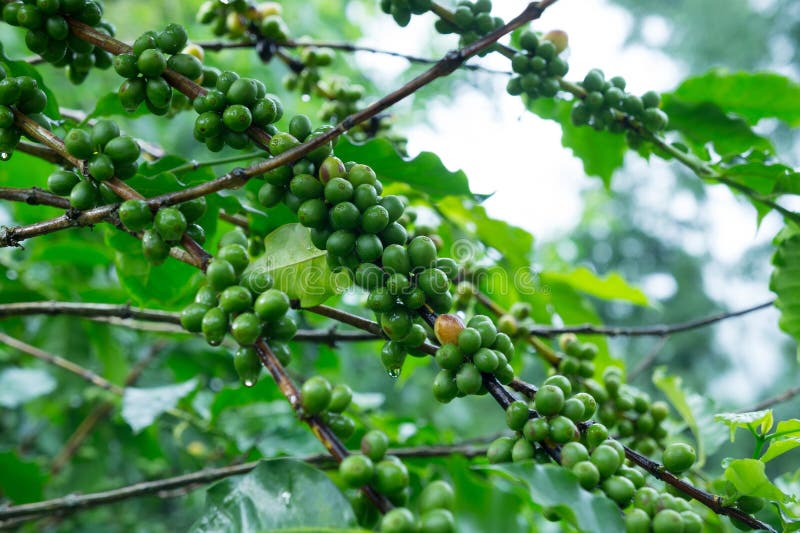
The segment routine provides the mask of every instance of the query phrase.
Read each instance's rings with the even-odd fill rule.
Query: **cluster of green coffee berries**
[[[281,4],[274,2],[263,2],[256,5],[251,5],[245,0],[224,1],[220,0],[208,0],[201,5],[196,17],[198,22],[211,25],[213,33],[218,36],[227,36],[232,39],[241,39],[251,33],[277,43],[285,42],[289,35],[289,30],[281,17],[282,9]]]
[[[506,410],[506,421],[508,426],[517,433],[516,437],[505,437],[496,441],[489,449],[488,456],[491,462],[519,461],[535,457],[536,444],[555,445],[565,445],[577,441],[582,437],[578,426],[587,421],[594,415],[597,405],[593,397],[583,391],[572,395],[572,387],[569,379],[562,375],[557,374],[548,378],[536,393],[532,405],[538,414],[533,418],[529,403],[519,400],[511,403]],[[608,436],[608,430],[598,423],[589,427],[586,438],[591,438],[593,442],[603,442]]]
[[[340,439],[347,440],[355,430],[355,424],[353,420],[343,413],[351,403],[353,393],[349,386],[342,384],[332,385],[328,380],[321,376],[313,376],[304,382],[301,388],[301,403],[305,416],[318,416]]]
[[[625,513],[626,531],[632,533],[672,533],[678,531],[685,533],[699,533],[704,530],[702,518],[693,510],[689,502],[683,498],[674,496],[667,492],[660,492],[652,487],[643,485],[638,486],[630,506]],[[753,513],[761,508],[750,509]],[[690,450],[693,458],[694,451]]]
[[[15,118],[13,108],[25,114],[47,129],[51,129],[50,120],[41,113],[47,105],[47,96],[38,86],[37,82],[34,78],[27,76],[12,77],[7,75],[6,69],[0,66],[0,153],[5,154],[4,159],[10,157],[20,140],[22,133],[20,129],[15,126]]]
[[[173,89],[162,75],[168,68],[195,81],[203,81],[203,65],[195,55],[181,52],[187,44],[188,37],[186,31],[180,24],[168,24],[161,32],[147,31],[134,41],[131,52],[118,55],[114,58],[113,65],[116,72],[125,79],[119,89],[120,102],[127,111],[133,112],[144,102],[151,113],[158,115],[166,115],[173,102]]]
[[[528,98],[533,99],[540,97],[555,97],[560,87],[559,82],[569,69],[568,62],[559,55],[567,46],[567,37],[565,33],[560,31],[552,31],[542,37],[527,29],[520,36],[520,45],[522,50],[513,56],[511,62],[513,72],[517,74],[508,81],[507,92],[512,95],[518,95],[525,94]]]
[[[457,397],[475,394],[486,394],[482,374],[495,375],[502,384],[510,383],[514,376],[514,371],[509,362],[514,354],[514,346],[508,335],[498,332],[490,318],[484,315],[474,315],[465,326],[458,314],[442,314],[437,317],[434,326],[435,334],[441,344],[435,355],[435,360],[441,369],[433,381],[433,395],[439,402],[447,403]]]
[[[468,0],[459,0],[453,13],[452,20],[438,19],[434,26],[437,31],[443,34],[460,34],[459,47],[467,46],[487,34],[503,26],[504,22],[502,18],[491,16],[492,5],[491,0],[476,0],[472,2]],[[492,46],[478,54],[483,56],[492,50]]]
[[[118,210],[118,215],[120,220],[128,230],[135,232],[144,231],[142,238],[142,249],[145,257],[153,264],[157,265],[163,263],[168,256],[171,247],[181,241],[185,234],[201,245],[205,242],[205,230],[196,222],[202,217],[206,210],[206,201],[203,196],[180,204],[175,207],[162,207],[153,215],[151,208],[144,200],[136,199],[127,200],[121,204]]]
[[[120,134],[119,126],[113,120],[98,120],[90,129],[74,128],[69,131],[64,138],[64,144],[68,153],[78,159],[85,161],[85,176],[72,170],[62,169],[50,175],[47,182],[49,190],[55,194],[69,197],[71,206],[76,209],[85,210],[102,203],[114,203],[120,200],[105,182],[113,178],[127,179],[135,175],[138,169],[138,160],[140,153],[140,146],[132,137]]]
[[[603,72],[595,68],[588,73],[580,84],[586,92],[586,96],[582,101],[575,104],[571,113],[572,122],[576,125],[590,125],[597,130],[607,130],[615,133],[619,133],[625,130],[625,124],[619,120],[617,113],[621,112],[638,121],[648,130],[652,132],[659,132],[665,129],[668,123],[668,116],[659,108],[660,102],[660,96],[655,91],[649,91],[640,97],[630,93],[625,93],[626,81],[620,77],[616,77],[606,80]]]
[[[216,152],[221,150],[226,145],[236,149],[243,149],[251,143],[246,131],[253,125],[267,129],[269,134],[278,131],[271,125],[283,116],[283,106],[276,96],[267,93],[265,85],[260,80],[239,77],[235,72],[225,71],[218,75],[213,89],[195,99],[193,105],[198,115],[195,121],[193,132],[195,139],[206,144],[209,150]]]
[[[421,15],[428,11],[432,6],[432,0],[380,0],[380,9],[385,13],[392,16],[395,21],[399,26],[404,27],[409,23],[412,15]]]
[[[339,470],[340,477],[348,487],[357,489],[369,484],[378,492],[385,495],[396,505],[402,506],[389,511],[381,520],[380,531],[384,533],[448,533],[456,531],[452,513],[455,503],[455,498],[452,487],[446,482],[439,480],[429,483],[421,492],[418,498],[419,517],[415,517],[414,513],[406,507],[409,497],[409,471],[398,457],[386,455],[389,442],[388,437],[381,431],[373,430],[366,433],[361,440],[361,453],[349,455],[340,463]]]
[[[208,343],[214,346],[221,344],[226,334],[230,334],[242,348],[234,354],[234,365],[245,384],[251,386],[257,381],[261,366],[253,345],[260,337],[269,342],[269,347],[282,364],[290,363],[290,351],[287,343],[297,331],[297,325],[289,314],[290,302],[286,293],[273,287],[273,277],[265,270],[256,269],[245,272],[251,261],[247,250],[248,241],[245,235],[237,230],[224,235],[220,241],[217,255],[209,262],[206,271],[206,284],[200,287],[193,302],[181,312],[181,324],[187,331],[202,332]]]
[[[91,0],[27,0],[7,3],[3,8],[2,17],[5,22],[14,26],[20,26],[27,29],[25,40],[27,47],[34,53],[38,54],[46,61],[60,67],[67,66],[68,78],[74,83],[79,84],[86,78],[92,67],[106,69],[111,66],[112,59],[109,53],[81,39],[72,32],[67,18],[71,18],[88,25],[112,37],[116,31],[112,25],[102,20],[103,9],[101,3]]]
[[[326,67],[331,65],[335,56],[333,50],[329,48],[323,48],[307,47],[302,50],[299,61],[295,66],[283,79],[283,83],[286,89],[290,91],[299,91],[300,94],[319,94],[323,96],[333,96],[333,93],[325,93],[318,84],[322,78],[320,71],[320,67]]]

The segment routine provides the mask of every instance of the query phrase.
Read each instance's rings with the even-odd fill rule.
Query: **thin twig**
[[[327,48],[344,52],[353,53],[362,52],[380,55],[385,55],[404,59],[412,63],[434,65],[438,60],[370,46],[352,44],[344,42],[323,41],[289,40],[281,43],[274,43],[277,48]],[[205,50],[215,52],[230,49],[242,49],[255,47],[257,43],[252,41],[229,42],[225,41],[194,42]],[[463,64],[459,68],[467,70],[486,72],[491,74],[512,75],[512,71],[498,70],[474,64]]]
[[[669,336],[662,336],[659,340],[650,350],[646,356],[639,362],[633,370],[628,373],[627,380],[629,382],[633,381],[647,369],[654,364],[661,350],[665,345],[669,338]]]
[[[62,514],[113,503],[127,499],[149,495],[160,495],[168,491],[184,487],[197,487],[232,476],[246,474],[259,465],[259,460],[246,463],[204,470],[189,474],[139,483],[107,491],[80,495],[75,494],[39,502],[8,507],[0,510],[0,520],[19,518],[35,519],[43,515]],[[405,459],[440,457],[459,455],[468,458],[480,457],[486,454],[486,447],[461,444],[448,446],[426,446],[389,449],[386,453]],[[297,459],[316,465],[327,466],[331,464],[331,457],[327,454],[316,454]]]
[[[12,347],[22,352],[72,373],[92,384],[121,397],[124,395],[124,389],[99,375],[68,360],[40,349],[1,332],[0,333],[0,342]],[[190,423],[204,431],[209,431],[209,427],[190,413],[177,408],[170,408],[164,412]]]
[[[762,401],[750,408],[740,411],[743,412],[747,412],[763,410],[771,407],[775,405],[792,399],[796,396],[800,394],[800,386],[795,386],[777,395]]]
[[[0,304],[0,319],[18,316],[41,315],[64,315],[77,316],[92,319],[114,318],[128,321],[132,319],[176,326],[180,326],[180,314],[171,312],[134,307],[129,304],[106,304],[75,302],[41,301],[39,302],[18,302],[6,304]],[[367,333],[348,331],[340,331],[334,326],[324,330],[316,329],[299,329],[292,340],[324,343],[333,346],[340,342],[374,341],[382,338],[374,333]],[[181,327],[172,327],[157,330],[164,332],[190,334]],[[114,325],[126,326],[126,322],[113,322]]]
[[[114,408],[114,402],[104,401],[95,407],[79,425],[52,461],[50,468],[51,475],[58,473],[63,467],[75,454],[97,424],[108,416]],[[164,342],[156,342],[148,351],[147,355],[138,362],[134,366],[125,378],[124,387],[128,387],[134,385],[145,369],[157,356],[164,346]]]
[[[255,348],[262,363],[270,373],[281,391],[287,399],[295,412],[302,415],[304,411],[300,391],[290,378],[277,358],[263,339],[259,339],[255,344]],[[338,463],[348,456],[349,452],[330,427],[323,423],[319,417],[315,416],[306,416],[302,419],[310,428],[317,438],[334,458]],[[382,514],[388,512],[393,506],[387,498],[378,492],[370,485],[365,485],[360,489]]]
[[[739,310],[715,314],[710,316],[669,325],[665,324],[639,327],[605,326],[598,326],[590,324],[560,327],[534,326],[529,330],[530,334],[545,337],[550,337],[565,333],[588,334],[596,334],[608,336],[657,336],[661,337],[707,326],[727,319],[741,316],[771,307],[775,300],[773,299],[768,301]]]
[[[238,168],[214,180],[185,189],[147,199],[148,204],[153,208],[179,203],[227,189],[241,187],[251,178],[278,167],[295,162],[315,149],[332,141],[357,125],[368,120],[432,82],[451,73],[469,58],[490,47],[502,36],[539,17],[547,7],[553,4],[556,0],[548,0],[538,3],[530,3],[521,13],[507,24],[461,49],[452,51],[430,68],[400,88],[346,118],[325,133],[296,147],[264,161],[245,168]],[[77,36],[113,54],[125,53],[131,50],[129,46],[77,21],[69,20],[71,27]],[[168,70],[164,75],[168,82],[192,99],[205,92],[203,88],[186,78]],[[265,132],[252,127],[247,132],[252,135],[254,129],[262,132],[269,139]]]

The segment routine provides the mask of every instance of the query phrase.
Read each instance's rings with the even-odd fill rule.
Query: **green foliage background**
[[[293,413],[268,378],[249,390],[238,383],[227,350],[211,348],[201,340],[187,335],[144,332],[72,317],[4,318],[1,331],[87,367],[120,384],[139,360],[155,357],[135,386],[142,392],[127,394],[122,400],[2,345],[0,354],[0,494],[17,504],[75,492],[98,491],[230,462],[285,455],[304,455],[324,451],[311,434],[297,424]],[[624,147],[612,145],[601,158],[585,154],[589,141],[578,136],[570,142],[576,154],[584,153],[587,172],[605,178],[586,185],[583,216],[562,240],[540,243],[525,231],[489,217],[471,193],[464,173],[448,171],[434,154],[408,162],[394,156],[385,140],[356,149],[343,140],[338,149],[342,158],[370,163],[393,191],[408,194],[418,206],[432,201],[441,220],[438,230],[447,248],[465,233],[464,221],[472,222],[469,232],[504,256],[496,267],[508,273],[533,261],[540,269],[541,291],[498,297],[501,306],[520,300],[533,304],[536,319],[548,324],[556,313],[565,323],[670,323],[710,314],[722,308],[706,291],[709,255],[688,253],[663,226],[643,223],[637,204],[651,190],[620,166]],[[0,302],[54,300],[126,303],[177,311],[190,300],[200,276],[185,265],[173,261],[153,268],[140,257],[126,255],[137,241],[102,225],[57,233],[25,244],[25,250],[0,250]],[[321,375],[353,386],[363,423],[386,432],[397,444],[409,446],[456,443],[500,433],[506,426],[489,399],[472,397],[442,407],[429,395],[434,369],[412,358],[397,383],[387,376],[377,356],[379,343],[342,344],[336,347],[294,343],[292,372],[297,376]],[[793,9],[790,2],[775,2],[771,12],[755,11],[748,2],[686,1],[673,3],[618,0],[636,18],[658,14],[669,19],[676,30],[665,50],[699,77],[666,100],[676,118],[688,106],[687,122],[710,90],[702,75],[711,66],[750,69],[774,66],[766,43],[777,34],[795,46],[791,69],[798,70],[798,18],[771,15]],[[529,507],[530,493],[544,482],[559,484],[558,474],[541,467],[525,475],[523,485],[501,482],[505,473],[471,469],[463,458],[410,461],[413,487],[437,473],[453,480],[458,489],[457,514],[461,531],[521,531],[542,526]],[[188,529],[202,512],[206,495],[200,489],[173,498],[143,497],[41,523],[41,529],[63,531],[163,531]],[[720,155],[756,146],[769,152],[798,142],[788,125],[798,124],[798,111],[756,109],[751,116],[723,95],[716,95],[708,118],[718,127],[689,147],[700,154],[710,139]],[[657,361],[685,377],[684,385],[702,393],[711,379],[733,363],[713,334],[703,329],[668,339]],[[286,3],[284,17],[297,34],[313,34],[315,38],[354,41],[361,35],[361,26],[348,13],[359,11],[378,18],[376,2],[312,0],[301,7]],[[160,27],[166,20],[186,23],[194,40],[211,39],[209,30],[192,23],[200,1],[156,3],[108,1],[106,18],[118,24],[119,38],[129,42],[145,29]],[[117,117],[123,128],[189,160],[209,157],[191,137],[191,115],[185,114],[168,121],[153,116]],[[314,114],[316,105],[282,89],[283,66],[263,65],[252,52],[228,51],[207,55],[207,63],[259,77],[295,113]],[[91,110],[119,84],[114,72],[95,73],[76,91],[60,71],[44,65],[41,72],[62,107]],[[50,462],[83,419],[103,401],[114,405],[110,421],[99,424],[75,457],[58,473],[50,473]],[[28,186],[44,187],[51,166],[21,154],[0,165],[0,186],[18,186],[22,174]],[[604,340],[597,338],[606,365],[621,357],[631,369],[654,345],[653,339]],[[651,273],[667,271],[677,280],[677,291],[666,300],[645,302],[634,287]],[[56,209],[8,203],[0,206],[0,223],[26,224],[60,213]],[[758,395],[769,396],[796,381],[795,346],[775,330],[775,340],[764,350],[782,350],[789,373]],[[758,247],[728,276],[767,280],[770,249]],[[425,120],[427,90],[399,108],[396,126],[413,131],[414,123]],[[718,474],[721,458],[747,456],[749,443],[728,444],[710,437],[708,466]],[[754,138],[748,127],[724,114],[730,110],[753,122],[766,115],[786,120],[768,139]],[[700,181],[677,170],[669,192],[686,191],[701,205],[708,200]],[[386,80],[371,80],[340,55],[336,70],[363,83],[375,98]],[[285,221],[286,212],[243,212],[254,226],[271,230]],[[796,489],[796,456],[786,455],[770,463],[771,474],[787,472],[785,484]],[[2,42],[7,56],[17,59],[28,56],[19,34],[4,26]],[[538,383],[547,369],[528,356],[517,361],[522,376]],[[437,97],[457,92],[469,75],[460,73],[436,85]],[[361,294],[347,294],[328,303],[359,313]],[[186,182],[208,180],[224,168],[204,168],[183,177]],[[696,416],[745,406],[715,406],[697,401]],[[767,80],[742,80],[735,92],[762,90]],[[609,253],[598,256],[596,227],[602,221]],[[800,405],[796,400],[776,409],[776,419],[788,418]],[[191,412],[191,423],[165,413],[165,405]],[[680,224],[679,231],[705,231],[709,228],[700,220]],[[144,411],[143,426],[131,427],[130,409]],[[306,327],[328,327],[330,323],[305,315]],[[165,387],[166,404],[154,403],[154,387]],[[697,131],[697,123],[674,121],[678,131]],[[170,183],[142,183],[157,193],[169,189]],[[252,197],[256,189],[250,187],[228,194],[241,198]],[[238,203],[223,196],[215,207],[237,208]],[[660,395],[644,374],[637,384]],[[559,109],[541,109],[538,115],[559,118]],[[412,65],[400,77],[407,80],[422,69]],[[649,220],[666,220],[666,212],[649,212]],[[567,239],[574,248],[567,258],[560,246]],[[429,173],[440,177],[435,183],[418,180]],[[220,222],[210,244],[229,226]],[[716,31],[704,31],[713,12]],[[439,42],[431,44],[431,55],[444,49]],[[620,273],[626,282],[613,283],[612,273]],[[360,428],[348,444],[355,445],[364,429]],[[634,244],[639,254],[626,253]]]

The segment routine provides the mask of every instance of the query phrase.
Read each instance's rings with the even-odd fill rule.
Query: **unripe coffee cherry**
[[[434,333],[441,344],[457,344],[459,334],[464,328],[464,324],[459,316],[452,314],[443,314],[438,316],[434,324]]]

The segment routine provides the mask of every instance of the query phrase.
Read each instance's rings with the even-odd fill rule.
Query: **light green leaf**
[[[728,115],[713,103],[704,102],[698,103],[691,103],[685,102],[673,95],[668,94],[663,96],[663,109],[669,117],[669,129],[680,132],[686,140],[694,145],[698,151],[703,149],[708,142],[712,143],[716,152],[723,156],[737,154],[741,154],[753,149],[771,153],[775,150],[769,140],[754,133],[748,124],[740,118]]]
[[[601,177],[606,187],[610,187],[612,174],[624,164],[624,156],[628,149],[624,136],[604,131],[597,131],[587,126],[575,126],[570,119],[570,115],[573,103],[569,101],[542,98],[527,102],[528,108],[541,117],[559,122],[562,128],[562,146],[571,149],[574,155],[582,160],[585,174]]]
[[[125,389],[122,404],[122,417],[131,427],[136,434],[152,424],[160,415],[176,406],[179,400],[187,395],[197,387],[197,379],[192,379],[183,383],[159,387],[145,388],[139,388],[129,387]]]
[[[733,112],[754,124],[764,118],[777,118],[792,126],[800,125],[800,85],[781,75],[772,73],[753,73],[741,72],[731,73],[721,69],[714,69],[703,75],[685,80],[673,94],[686,102],[709,102],[716,105],[725,112]]]
[[[26,368],[18,368],[10,367],[0,372],[0,406],[12,408],[22,405],[29,401],[52,392],[56,386],[56,381],[49,373],[42,369]]]
[[[730,430],[730,439],[733,443],[735,439],[735,433],[738,428],[748,429],[752,434],[758,432],[763,435],[767,433],[772,428],[773,422],[773,415],[772,410],[766,410],[741,413],[722,413],[714,415],[714,420],[722,423],[728,426]]]
[[[329,269],[326,258],[327,251],[317,249],[310,240],[310,232],[299,223],[285,225],[269,234],[264,240],[265,248],[264,254],[251,263],[243,275],[248,275],[252,272],[265,270],[273,276],[276,287],[287,293],[290,298],[300,300],[301,306],[305,307],[317,305],[345,289],[350,282],[346,274],[333,274]]]
[[[800,173],[795,172],[791,167],[779,164],[766,164],[762,162],[750,162],[743,164],[720,168],[720,172],[730,179],[743,184],[753,189],[763,195],[780,194],[800,194]]]
[[[628,284],[618,273],[613,272],[604,277],[599,276],[586,267],[581,267],[568,272],[541,272],[542,283],[555,282],[564,283],[583,293],[605,300],[613,300],[626,301],[638,305],[645,306],[649,304],[647,297],[641,290]]]
[[[336,155],[344,161],[352,160],[371,166],[381,181],[387,183],[398,182],[410,185],[415,191],[425,193],[433,199],[439,199],[450,196],[472,197],[466,175],[460,170],[454,172],[447,169],[436,154],[429,152],[422,152],[412,159],[403,158],[388,140],[378,137],[361,144],[354,144],[350,138],[342,137],[335,147]]]
[[[770,280],[770,290],[776,293],[775,306],[782,312],[778,323],[781,329],[792,336],[796,342],[800,339],[800,235],[794,234],[778,240],[778,246],[773,256],[772,262],[774,267]]]
[[[555,510],[564,521],[584,532],[621,531],[625,529],[619,507],[606,497],[597,493],[588,492],[581,487],[575,474],[568,470],[556,465],[539,464],[526,462],[519,464],[487,466],[481,469],[498,474],[521,485],[530,496],[531,500],[542,507]]]
[[[769,442],[769,447],[760,459],[765,463],[775,458],[800,446],[800,420],[796,419],[792,419],[779,422],[775,431]]]
[[[744,495],[760,497],[773,501],[783,502],[790,498],[785,494],[768,479],[765,473],[765,465],[762,461],[754,459],[738,459],[730,462],[726,468],[724,474],[725,478],[733,484],[740,495]]]
[[[247,474],[226,479],[213,485],[207,492],[206,508],[204,514],[192,527],[191,533],[212,533],[313,532],[336,532],[359,531],[351,505],[347,499],[324,473],[300,461],[287,459],[274,459],[261,462],[256,468]]]
[[[665,367],[658,367],[653,374],[653,382],[665,395],[687,425],[694,436],[697,444],[697,468],[703,467],[707,456],[713,454],[726,440],[725,434],[719,431],[713,422],[714,405],[709,399],[683,388],[680,376],[667,375]]]

